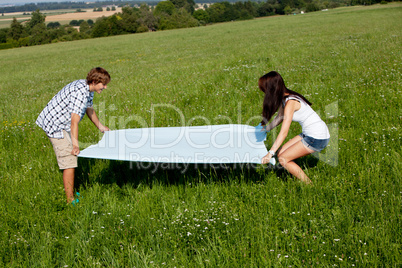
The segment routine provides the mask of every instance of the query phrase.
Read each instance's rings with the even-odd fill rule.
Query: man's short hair
[[[87,79],[87,84],[90,85],[94,83],[96,84],[101,83],[105,85],[107,85],[110,81],[111,79],[109,74],[105,69],[100,67],[96,67],[96,68],[91,69],[87,76],[86,81]]]

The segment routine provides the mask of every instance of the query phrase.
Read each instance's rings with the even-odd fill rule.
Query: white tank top
[[[318,114],[302,99],[300,97],[293,95],[289,95],[283,103],[284,107],[288,100],[294,100],[299,101],[301,105],[300,109],[294,112],[293,119],[292,121],[298,122],[302,128],[302,133],[307,136],[317,139],[326,139],[330,138],[330,136],[328,128],[324,121],[322,121]]]

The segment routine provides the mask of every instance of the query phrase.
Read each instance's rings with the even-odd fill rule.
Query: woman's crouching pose
[[[282,123],[280,132],[268,153],[262,160],[262,164],[267,164],[276,152],[281,165],[295,177],[306,183],[312,182],[304,172],[293,160],[322,150],[328,145],[330,136],[328,128],[315,111],[311,107],[311,103],[302,95],[286,88],[285,84],[279,73],[272,71],[259,78],[259,89],[265,93],[263,104],[263,117],[262,124],[268,132]],[[287,136],[292,121],[299,122],[302,128],[302,133],[296,136],[280,147]],[[267,125],[267,124],[276,112],[279,114]]]

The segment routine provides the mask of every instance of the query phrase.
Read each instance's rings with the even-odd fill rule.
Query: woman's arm
[[[290,126],[292,122],[294,112],[299,109],[300,109],[300,104],[298,101],[294,100],[289,100],[285,105],[283,117],[281,129],[274,143],[269,151],[271,151],[265,156],[264,156],[262,160],[262,164],[270,163],[269,162],[273,155],[270,152],[271,152],[275,153],[279,148],[284,141],[288,134]]]
[[[91,107],[90,107],[86,109],[86,113],[87,115],[97,128],[103,133],[105,131],[109,131],[110,129],[102,124],[100,122],[96,114],[94,109]]]
[[[268,131],[270,131],[276,127],[280,124],[282,123],[284,114],[284,108],[281,106],[280,105],[277,116],[264,128]]]

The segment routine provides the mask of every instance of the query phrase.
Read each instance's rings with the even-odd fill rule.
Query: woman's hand
[[[270,161],[272,157],[272,156],[269,152],[267,155],[263,157],[261,162],[262,164],[266,164],[270,163]]]

